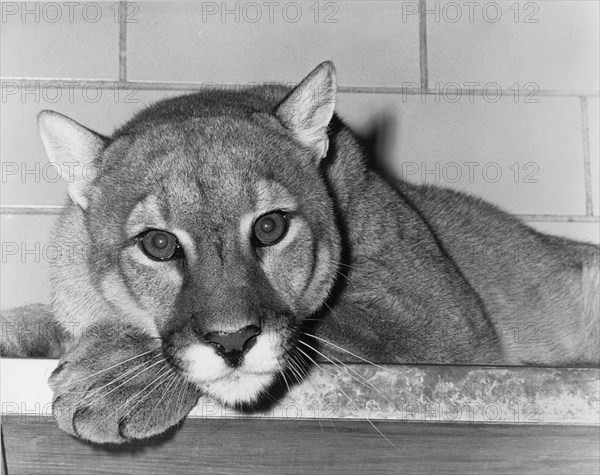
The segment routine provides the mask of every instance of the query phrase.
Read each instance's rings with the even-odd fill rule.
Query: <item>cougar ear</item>
[[[275,114],[285,127],[292,132],[298,141],[305,145],[314,149],[319,159],[327,155],[328,143],[327,128],[333,116],[337,89],[335,73],[335,68],[332,62],[326,61],[317,66],[298,86],[294,88],[276,108]]]
[[[106,139],[69,118],[56,112],[45,110],[38,114],[38,123],[39,133],[49,160],[58,167],[62,177],[68,181],[68,192],[73,201],[83,209],[87,209],[89,191],[96,173],[95,163],[106,144]]]

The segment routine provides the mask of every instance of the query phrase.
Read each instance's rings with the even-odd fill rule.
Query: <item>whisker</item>
[[[354,380],[361,384],[369,389],[375,390],[381,396],[390,404],[396,409],[399,410],[395,403],[394,403],[382,392],[359,373],[354,370],[345,364],[339,359],[335,358],[339,363],[343,367],[341,368],[330,358],[313,347],[302,341],[299,342],[303,344],[321,356],[334,365],[337,369],[345,369],[346,371],[354,373],[357,376],[350,375]]]
[[[303,332],[307,336],[314,338],[338,349],[362,361],[387,372],[389,372],[389,369],[377,364],[370,361],[351,352],[329,341],[315,335],[309,333]]]
[[[307,369],[303,368],[302,369],[302,364],[298,361],[297,361],[295,357],[298,356],[298,358],[300,358],[300,354],[295,354],[296,349],[295,346],[289,356],[294,360],[296,366],[301,372],[302,377],[298,380],[298,382],[307,381],[313,388],[316,392],[316,388],[313,383],[309,377]]]
[[[297,353],[297,348],[292,346],[292,351],[288,354],[289,362],[294,364],[295,368],[297,368],[301,376],[298,380],[298,382],[307,381],[312,387],[316,394],[317,390],[311,379],[309,378],[308,369],[305,365],[299,361],[301,357],[299,353]],[[321,417],[317,415],[317,420],[323,433],[324,431],[323,427],[321,423]],[[329,419],[333,423],[330,418],[326,418]],[[334,427],[335,430],[335,424]]]
[[[177,399],[176,405],[175,406],[179,407],[178,412],[175,414],[180,414],[182,413],[185,402],[185,397],[187,396],[188,386],[185,377],[183,378],[182,379],[182,387],[179,392]]]
[[[338,434],[338,430],[337,429],[332,418],[329,418],[329,420],[331,423],[336,433],[337,434]]]
[[[273,404],[277,404],[279,401],[277,400],[267,391],[262,394],[269,399]]]
[[[185,382],[185,380],[177,370],[175,370],[173,377],[174,380],[172,384],[174,384],[173,390],[171,391],[171,395],[173,396],[172,400],[172,404],[168,404],[168,405],[164,410],[164,412],[168,412],[168,414],[174,413],[173,410],[178,404],[179,399],[178,398],[181,391],[181,387]],[[174,397],[176,393],[178,397]]]
[[[344,263],[340,261],[334,261],[336,262],[332,262],[336,265],[345,267],[358,271],[358,268],[355,267],[351,265]]]
[[[326,432],[324,430],[321,422],[321,418],[319,417],[317,417],[317,420],[319,424],[319,425],[322,433]]]
[[[132,401],[144,392],[147,388],[163,379],[170,374],[173,369],[169,367],[164,369],[155,377],[153,381],[147,385],[133,396],[126,399],[124,403],[119,406],[116,410],[110,412],[109,415],[99,421],[95,425],[96,427],[100,425],[105,421],[111,417],[112,415],[117,414],[124,408]],[[135,408],[153,392],[159,385],[157,384],[143,399],[139,401],[118,419],[121,420],[132,413]]]
[[[285,370],[282,371],[281,370],[279,374],[282,376],[288,391],[288,394],[291,391],[288,383],[287,378],[285,375]]]
[[[119,385],[101,396],[95,400],[88,402],[89,405],[95,404],[116,390],[120,388],[143,373],[147,371],[153,367],[159,364],[166,362],[166,359],[162,358],[162,359],[154,363],[135,374],[130,378],[123,382]]]
[[[305,378],[308,378],[309,375],[308,368],[305,363],[302,362],[298,353],[295,353],[296,349],[295,345],[289,354],[292,359]]]
[[[158,401],[151,411],[143,428],[142,431],[144,431],[151,419],[151,417],[173,385],[174,384],[179,381],[178,373],[172,369],[170,375],[171,381],[165,389],[163,393]]]
[[[158,355],[153,356],[150,360],[142,362],[142,363],[137,365],[125,372],[121,374],[103,386],[99,388],[95,389],[89,393],[86,394],[85,398],[91,398],[98,393],[103,389],[120,380],[139,369],[147,365],[153,360],[160,356],[160,354],[156,354]],[[85,393],[87,391],[80,391]]]
[[[60,387],[65,387],[76,384],[93,377],[103,373],[109,370],[136,359],[146,355],[153,352],[158,350],[157,349],[153,349],[137,355],[129,358],[125,360],[108,367],[97,372],[80,379],[69,383],[65,385],[61,385]]]
[[[102,355],[109,353],[113,353],[116,349],[113,347],[109,347],[100,351],[96,351],[92,353],[86,350],[86,358],[78,358],[77,361],[82,363],[90,361],[98,360]],[[154,352],[161,352],[163,348],[159,347],[154,348],[132,357],[132,359],[147,354]],[[116,363],[117,365],[120,363]]]
[[[177,392],[177,397],[176,397],[174,402],[173,407],[177,407],[179,404],[181,393],[183,392],[183,388],[185,385],[185,380],[183,377],[179,377],[179,382],[177,386],[174,390],[174,392]]]
[[[336,273],[345,278],[349,283],[353,283],[352,282],[350,278],[350,277],[345,274],[337,269],[334,269]]]
[[[323,302],[323,303],[330,311],[336,320],[338,324],[342,331],[343,332],[345,333],[345,331],[344,327],[341,322],[336,313],[326,302]]]
[[[388,439],[374,424],[368,417],[364,417],[367,421],[387,442],[395,448],[399,450],[399,448]],[[356,410],[360,411],[360,409],[352,399],[343,391],[339,385],[336,385],[337,389],[342,393],[355,408]],[[302,350],[299,347],[298,350],[302,353],[308,358],[318,367],[326,370],[335,375],[335,374],[328,369],[321,366],[312,358]]]
[[[101,387],[93,389],[87,388],[78,391],[70,390],[70,394],[82,394],[83,396],[80,402],[82,402],[88,399],[92,398],[102,390],[127,376],[141,368],[146,366],[154,359],[161,354],[157,354],[149,360],[136,365],[125,372],[117,376]],[[67,384],[61,387],[68,388],[69,384]]]
[[[303,380],[302,374],[300,373],[298,369],[297,364],[290,355],[290,356],[287,360],[289,364],[288,367],[292,372],[295,378],[296,378],[296,382],[299,383]]]

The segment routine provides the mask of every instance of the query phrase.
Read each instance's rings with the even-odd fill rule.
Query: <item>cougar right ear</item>
[[[316,156],[320,159],[326,156],[329,143],[327,131],[328,126],[333,116],[337,90],[335,69],[332,62],[326,61],[318,66],[292,90],[276,108],[275,114],[286,128],[291,131],[298,141],[315,151]]]
[[[56,112],[45,110],[38,114],[38,125],[40,136],[49,160],[59,168],[62,177],[68,181],[68,192],[73,201],[85,210],[88,205],[88,194],[97,170],[94,169],[96,161],[106,144],[106,139],[69,118]]]

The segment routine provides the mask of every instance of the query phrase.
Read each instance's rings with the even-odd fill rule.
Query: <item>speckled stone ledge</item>
[[[334,419],[338,418],[385,419],[412,421],[453,422],[600,424],[600,368],[473,367],[469,366],[411,366],[397,365],[374,367],[369,365],[353,364],[345,367],[322,364],[305,383],[296,387],[276,406],[261,417]],[[197,417],[241,417],[234,411],[223,408],[209,398],[202,398],[191,415]]]
[[[387,365],[379,367],[363,364],[335,365],[322,363],[319,368],[315,368],[309,380],[297,386],[275,406],[267,411],[249,416],[221,406],[209,398],[201,398],[189,417],[222,418],[257,417],[261,418],[362,419],[385,419],[432,422],[474,422],[528,424],[534,423],[555,424],[600,424],[600,368],[563,368]],[[1,378],[2,414],[24,413],[45,416],[51,415],[51,392],[47,384],[47,378],[57,364],[57,360],[3,359],[1,363]]]

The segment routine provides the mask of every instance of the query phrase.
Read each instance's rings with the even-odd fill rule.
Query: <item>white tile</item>
[[[1,215],[0,220],[1,225],[2,263],[0,274],[1,309],[5,309],[32,303],[50,303],[49,277],[48,272],[50,260],[53,258],[50,233],[57,216],[22,215]]]
[[[478,98],[463,97],[455,103],[443,99],[438,103],[433,96],[407,96],[404,102],[401,96],[342,94],[338,110],[352,124],[364,132],[383,122],[384,128],[384,164],[391,173],[415,182],[435,184],[465,191],[483,197],[513,213],[530,214],[585,214],[585,193],[580,105],[577,98],[558,98],[540,97],[538,103],[514,103],[513,98],[502,98],[497,104]]]
[[[393,1],[363,1],[334,2],[273,2],[271,17],[268,2],[229,2],[139,3],[139,22],[128,25],[128,70],[131,78],[138,80],[178,81],[191,82],[298,82],[319,63],[325,60],[333,60],[338,70],[340,85],[391,85],[419,81],[419,48],[418,15],[411,15],[402,20],[402,3]]]
[[[2,2],[3,14],[0,45],[2,77],[76,78],[117,79],[119,72],[119,27],[116,15],[117,2]]]
[[[600,129],[600,113],[599,100],[596,96],[595,98],[588,98],[588,117],[589,135],[590,155],[591,175],[592,193],[593,211],[596,216],[600,215],[600,166],[599,167],[600,155],[599,137]]]
[[[444,84],[450,82],[464,83],[473,81],[483,84],[495,82],[507,89],[516,83],[522,87],[529,82],[535,83],[542,89],[598,90],[599,76],[599,3],[595,1],[558,0],[529,2],[525,1],[472,2],[473,17],[469,16],[469,2],[452,2],[432,0],[426,3],[432,12],[427,17],[428,60],[430,82]],[[463,15],[455,21],[459,10]],[[496,22],[497,12],[501,15]]]

